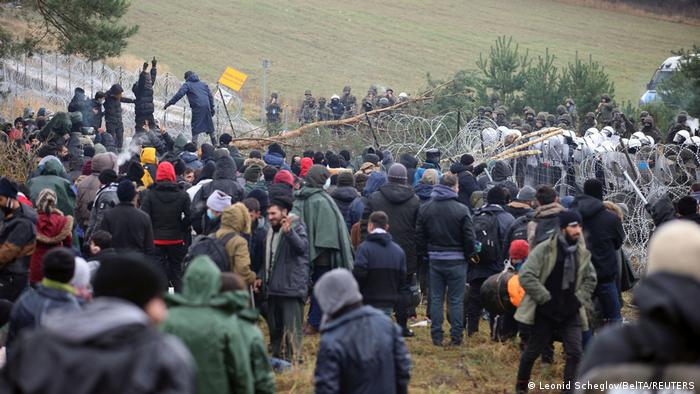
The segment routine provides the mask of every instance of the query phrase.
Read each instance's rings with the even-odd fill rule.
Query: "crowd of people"
[[[673,202],[668,197],[649,207],[657,227],[649,245],[646,276],[636,286],[624,248],[624,205],[605,200],[606,179],[590,178],[575,195],[561,196],[550,184],[522,185],[506,160],[478,164],[468,152],[448,166],[436,148],[418,157],[367,146],[361,153],[307,150],[290,156],[282,143],[271,143],[265,151],[239,152],[228,133],[215,140],[210,120],[214,110],[209,90],[192,71],[166,108],[187,94],[193,110],[193,140],[181,134],[173,138],[153,120],[152,85],[156,77],[156,59],[147,64],[133,89],[138,129],[125,147],[120,104],[129,102],[118,85],[89,101],[79,87],[67,113],[26,112],[0,143],[15,144],[37,156],[36,165],[27,179],[0,178],[0,325],[6,326],[7,359],[0,380],[12,392],[275,392],[273,371],[304,362],[303,337],[321,334],[314,377],[316,393],[406,392],[412,372],[407,344],[414,335],[409,323],[419,320],[423,302],[434,346],[459,346],[486,326],[493,341],[520,340],[521,354],[514,390],[527,393],[535,359],[551,364],[556,356],[552,342],[563,342],[565,363],[562,392],[574,392],[574,383],[609,373],[612,366],[642,364],[625,370],[625,378],[640,380],[665,379],[675,364],[697,363],[700,326],[689,300],[700,295],[700,183],[689,184],[688,194]],[[338,119],[357,110],[349,86],[342,97],[332,97],[327,116]],[[634,288],[639,317],[634,323],[622,319],[622,292]],[[364,110],[397,102],[390,89],[378,100],[375,87],[361,103]],[[510,124],[525,131],[545,127],[548,121],[526,108],[524,122]],[[618,117],[604,96],[595,122],[614,122]],[[574,128],[570,101],[556,120]],[[479,116],[493,116],[497,124],[505,119],[501,109],[482,108]],[[302,115],[315,101],[308,91],[300,120],[307,123],[320,114]],[[641,133],[658,141],[658,136],[644,130],[654,121],[645,116]],[[209,133],[212,143],[197,144],[197,134]],[[267,325],[268,347],[258,325]],[[444,320],[449,322],[449,342],[445,342]]]

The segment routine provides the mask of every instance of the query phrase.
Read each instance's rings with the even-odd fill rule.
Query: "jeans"
[[[319,331],[320,326],[322,318],[322,312],[314,295],[312,295],[311,303],[307,319],[309,325],[313,327],[317,331]],[[311,277],[312,283],[313,287],[321,277],[321,276],[331,270],[330,266],[314,266],[313,271]]]
[[[447,295],[447,303],[450,325],[450,334],[453,342],[461,343],[464,326],[464,320],[463,303],[467,273],[467,266],[466,261],[462,260],[452,261],[438,261],[434,260],[430,262],[430,282],[429,287],[430,291],[431,317],[432,322],[431,329],[431,335],[434,342],[442,342],[443,338],[443,307],[445,300],[445,295]]]
[[[173,245],[156,245],[156,254],[162,270],[169,284],[173,287],[175,292],[181,292],[182,284],[182,261],[187,252],[187,248],[183,241],[183,244]]]
[[[557,331],[561,337],[563,344],[566,357],[563,381],[569,384],[570,389],[564,392],[574,392],[574,384],[576,377],[576,371],[582,356],[582,327],[579,314],[577,313],[563,322],[557,322],[548,318],[536,314],[535,323],[532,327],[531,335],[529,339],[525,350],[522,354],[517,375],[516,392],[520,390],[525,391],[530,378],[533,365],[536,359],[543,349],[551,343],[555,331]]]
[[[592,296],[597,297],[600,305],[603,319],[605,323],[618,322],[622,320],[621,313],[621,305],[619,299],[619,294],[615,280],[610,282],[602,283],[598,283]]]

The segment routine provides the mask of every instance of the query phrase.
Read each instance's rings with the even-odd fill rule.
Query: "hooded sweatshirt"
[[[221,223],[220,228],[215,234],[216,239],[221,239],[231,232],[237,234],[226,243],[225,248],[227,254],[231,260],[231,271],[240,275],[248,285],[252,285],[256,279],[256,274],[250,268],[251,263],[247,240],[242,236],[251,234],[251,220],[250,215],[246,207],[241,203],[235,203],[224,210],[221,217]]]
[[[40,192],[46,188],[53,190],[57,196],[57,208],[66,215],[73,216],[75,204],[75,194],[70,183],[66,178],[66,174],[65,170],[59,161],[55,160],[48,160],[43,166],[38,176],[29,180],[26,184],[30,191],[31,200],[36,203]]]

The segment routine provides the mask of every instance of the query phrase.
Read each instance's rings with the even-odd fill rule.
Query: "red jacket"
[[[30,275],[29,279],[31,284],[39,282],[43,279],[43,257],[51,248],[62,246],[70,248],[72,243],[72,238],[73,216],[64,216],[59,210],[54,210],[50,215],[43,212],[39,212],[36,227],[37,233],[35,250],[30,262]]]

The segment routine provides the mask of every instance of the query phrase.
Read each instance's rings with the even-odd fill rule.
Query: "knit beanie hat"
[[[98,177],[98,179],[102,185],[107,185],[111,183],[116,182],[117,178],[117,173],[112,169],[106,169],[102,171],[101,171]]]
[[[287,210],[287,211],[291,211],[293,207],[293,200],[291,197],[283,195],[278,195],[276,196],[270,200],[270,206],[274,205]]]
[[[487,194],[486,199],[488,204],[505,205],[507,197],[505,189],[499,186],[495,186],[489,190]]]
[[[301,177],[305,177],[308,171],[313,165],[313,159],[306,157],[305,157],[301,159],[300,164],[300,171],[299,176]]]
[[[175,171],[173,166],[170,162],[164,161],[159,164],[157,169],[156,176],[156,181],[159,182],[165,181],[170,182],[176,182],[176,176]]]
[[[388,175],[388,179],[390,183],[394,183],[405,184],[407,179],[407,171],[405,166],[399,163],[393,165],[389,168]]]
[[[603,185],[598,179],[592,178],[585,181],[584,186],[584,194],[598,199],[602,201],[603,199]]]
[[[16,186],[6,177],[2,177],[0,180],[0,196],[4,196],[10,198],[15,199],[17,198],[18,190]]]
[[[128,180],[122,180],[117,187],[117,195],[120,202],[131,202],[136,195],[136,189],[132,181]]]
[[[514,240],[511,244],[509,250],[509,255],[511,259],[516,260],[520,260],[524,259],[528,256],[529,252],[529,246],[527,240]]]
[[[106,148],[104,145],[100,143],[95,143],[94,146],[95,155],[105,153],[107,152]]]
[[[54,248],[47,252],[43,259],[43,274],[45,278],[63,283],[69,283],[74,274],[75,268],[75,254],[69,248],[57,247],[59,248]]]
[[[473,156],[469,154],[463,154],[460,158],[460,163],[466,166],[471,166],[474,162],[475,160]]]
[[[314,294],[323,313],[323,322],[328,321],[330,317],[346,306],[361,302],[363,298],[359,290],[358,284],[351,272],[346,269],[338,268],[330,271],[323,275],[314,287]]]
[[[516,200],[520,201],[524,201],[528,202],[535,201],[536,197],[536,190],[530,186],[527,186],[527,185],[522,188],[519,191],[516,197]]]
[[[38,196],[37,201],[36,207],[38,212],[42,212],[47,214],[56,208],[57,200],[57,196],[55,191],[51,189],[47,188],[42,190],[41,190]]]
[[[675,220],[662,225],[656,230],[649,243],[647,259],[647,275],[663,272],[689,277],[700,283],[700,226],[691,221],[681,220]]]
[[[325,184],[326,180],[331,176],[327,168],[321,165],[313,165],[309,170],[306,175],[306,180],[307,184],[311,187],[318,188],[322,188]]]
[[[289,171],[285,170],[279,170],[275,175],[273,180],[273,184],[282,183],[288,184],[289,185],[294,186],[294,177]]]
[[[286,157],[286,154],[280,144],[276,143],[273,143],[269,145],[268,150],[269,153],[276,153],[282,156],[283,158]]]
[[[166,288],[162,275],[144,255],[128,253],[126,254],[111,254],[102,259],[93,281],[94,297],[112,297],[128,301],[142,308],[151,300],[162,295]]]
[[[128,179],[135,182],[139,182],[144,175],[144,170],[142,166],[139,162],[135,161],[130,161],[127,168],[126,174]]]
[[[244,176],[245,181],[248,182],[255,183],[259,181],[262,173],[262,167],[261,167],[257,165],[250,165],[245,169]]]
[[[691,215],[698,212],[698,205],[697,201],[694,197],[690,196],[685,196],[680,198],[676,204],[677,213],[682,216],[686,216]]]
[[[338,187],[342,187],[347,186],[354,187],[354,179],[353,174],[349,172],[344,171],[338,173],[337,181],[337,185]]]
[[[371,153],[367,153],[363,158],[365,162],[370,162],[375,165],[377,165],[378,164],[380,160],[378,155]]]
[[[261,189],[255,189],[251,191],[250,191],[246,197],[248,198],[252,198],[256,199],[259,203],[261,211],[261,212],[265,212],[267,209],[269,205],[269,198],[268,193]]]
[[[83,149],[83,153],[85,157],[89,157],[92,158],[95,154],[95,150],[94,146],[90,145],[85,145]]]
[[[227,207],[231,205],[231,196],[219,190],[215,190],[208,198],[206,202],[206,206],[210,209],[217,212],[223,212]]]
[[[563,229],[569,226],[580,224],[582,225],[582,218],[578,211],[574,210],[563,210],[558,214],[560,228]]]

